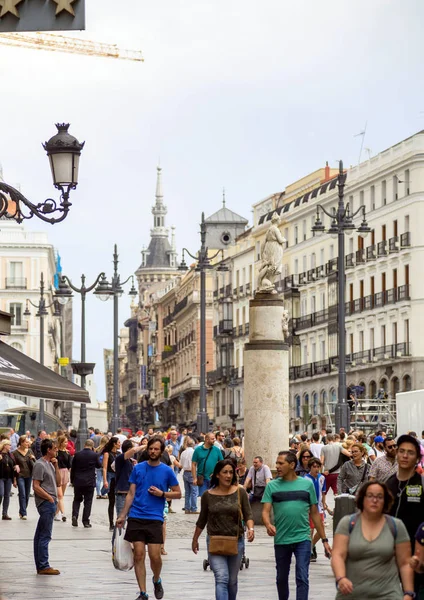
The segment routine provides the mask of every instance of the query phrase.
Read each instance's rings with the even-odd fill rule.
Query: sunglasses
[[[393,445],[388,446],[390,445],[386,445],[386,448],[390,450],[391,449],[393,449],[397,447],[397,444],[391,444]]]

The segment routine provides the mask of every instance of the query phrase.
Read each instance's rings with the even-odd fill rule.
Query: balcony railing
[[[366,248],[366,257],[367,261],[373,260],[376,259],[377,255],[377,248],[375,244],[372,244],[372,245]]]
[[[164,350],[161,355],[163,361],[164,360],[174,355],[178,350],[177,344],[174,345],[165,347],[165,350]]]
[[[387,255],[387,241],[382,241],[377,244],[377,256],[379,257]]]
[[[358,366],[375,362],[403,358],[411,355],[409,343],[405,342],[403,343],[388,345],[372,349],[346,355],[346,363],[347,369],[352,369]],[[323,360],[303,365],[290,367],[289,372],[289,379],[293,380],[316,376],[331,373],[338,364],[338,357],[333,357],[327,360]]]
[[[356,264],[362,264],[366,262],[365,259],[365,248],[364,250],[363,248],[356,251],[355,256]]]
[[[241,336],[243,335],[243,325],[239,325],[238,328],[238,335]]]
[[[411,243],[410,239],[411,235],[410,232],[406,232],[400,235],[400,244],[401,248],[408,247],[412,244]]]
[[[410,300],[410,285],[404,285],[399,287],[369,295],[345,304],[346,316],[361,312],[375,308],[380,308],[386,305],[393,304],[401,301]]]
[[[349,253],[351,254],[347,254],[345,258],[345,265],[346,269],[351,268],[355,266],[355,253]]]
[[[232,334],[233,330],[233,323],[232,319],[225,319],[220,321],[219,320],[218,329],[219,333],[222,334]]]
[[[308,328],[316,326],[324,323],[328,321],[328,309],[323,310],[300,317],[294,318],[292,321],[294,330],[297,331]]]
[[[250,294],[251,292],[251,284],[249,281],[246,285],[246,294]]]
[[[249,323],[246,323],[245,326],[245,332],[244,330],[245,335],[249,335],[250,328]]]
[[[27,280],[26,278],[12,277],[7,277],[5,280],[5,285],[6,289],[27,289]]]
[[[399,251],[399,238],[400,237],[396,236],[389,239],[389,253],[391,253]]]
[[[232,287],[231,284],[229,284],[225,286],[225,291],[224,296],[226,297],[230,297],[231,295],[231,291]]]
[[[21,332],[25,332],[29,330],[29,325],[28,320],[21,320],[19,324],[15,324],[13,319],[12,317],[11,327],[12,331],[16,332],[21,331]]]

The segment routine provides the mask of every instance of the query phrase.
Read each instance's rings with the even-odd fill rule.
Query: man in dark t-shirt
[[[398,473],[390,477],[386,483],[394,499],[390,514],[402,520],[408,532],[411,542],[412,554],[414,550],[415,533],[423,518],[424,510],[424,493],[423,478],[420,474],[416,472],[416,467],[420,458],[420,449],[419,444],[415,438],[409,435],[402,435],[397,439],[398,446],[397,453],[398,469]],[[424,587],[424,575],[415,575],[415,591],[417,595],[420,589]]]

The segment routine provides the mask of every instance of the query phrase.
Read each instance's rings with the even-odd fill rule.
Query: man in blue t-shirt
[[[124,539],[134,544],[134,563],[136,576],[140,590],[137,600],[145,600],[149,598],[146,589],[145,548],[147,543],[151,568],[153,572],[153,579],[155,598],[160,600],[165,595],[160,577],[162,568],[161,547],[163,543],[163,528],[165,500],[177,499],[181,498],[181,490],[173,470],[160,460],[165,447],[162,437],[151,437],[146,448],[150,459],[135,466],[129,478],[130,488],[126,498],[125,505],[116,522],[117,527],[122,528],[128,514],[128,523]]]

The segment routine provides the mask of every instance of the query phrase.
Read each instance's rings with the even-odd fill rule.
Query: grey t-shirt
[[[324,457],[324,471],[328,471],[337,465],[341,451],[341,447],[336,444],[333,443],[325,445],[322,449],[322,453]],[[341,466],[332,472],[333,473],[339,473]]]
[[[54,465],[42,458],[41,458],[36,461],[33,469],[32,476],[33,480],[37,480],[40,481],[40,487],[54,498],[57,500],[57,493],[56,474]],[[35,503],[37,507],[46,500],[35,493]]]
[[[266,487],[266,479],[272,479],[272,473],[267,465],[263,465],[263,466],[259,468],[256,472],[256,482],[255,479],[255,469],[253,466],[249,468],[248,476],[251,480],[252,484],[252,490],[255,483],[257,486]]]
[[[349,535],[349,529],[350,515],[341,518],[335,533],[349,536],[348,548],[348,555],[346,561],[346,575],[353,585],[353,593],[349,595],[349,600],[400,600],[404,600],[395,557],[395,545],[401,543],[409,541],[409,536],[405,526],[400,519],[395,519],[397,531],[396,539],[394,540],[389,524],[385,523],[378,537],[371,542],[367,541],[362,534],[361,517],[359,516],[354,527]],[[342,600],[346,597],[339,590],[335,600]]]

